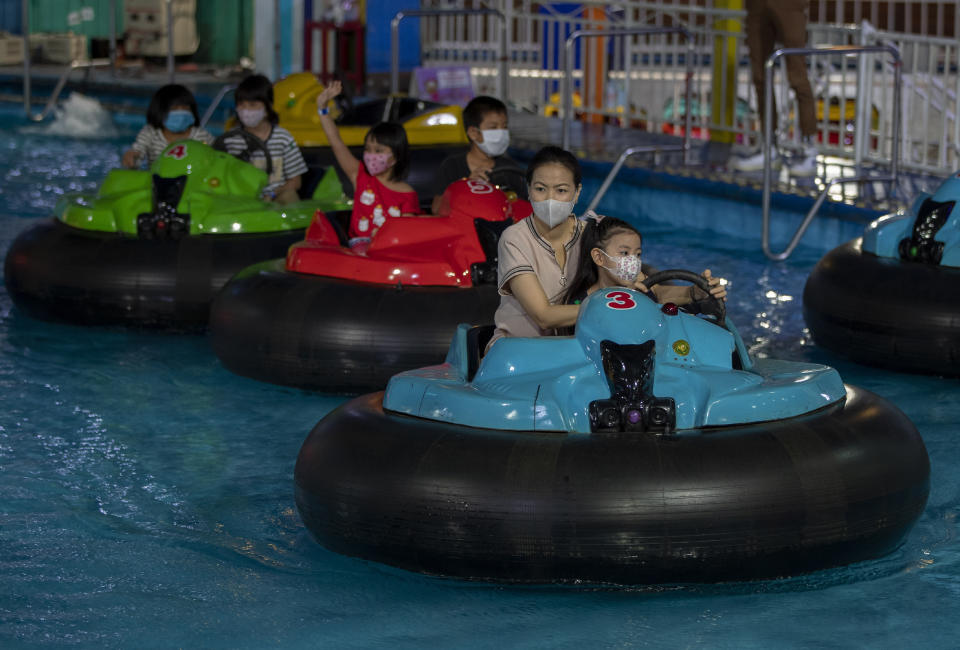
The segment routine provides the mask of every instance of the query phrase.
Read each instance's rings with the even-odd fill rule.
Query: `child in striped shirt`
[[[145,160],[148,167],[154,162],[168,145],[179,140],[189,139],[211,144],[213,140],[212,135],[200,127],[196,101],[191,92],[182,85],[170,84],[162,87],[154,93],[147,111],[147,124],[140,130],[131,148],[124,153],[122,160],[123,167],[136,168]]]
[[[263,198],[281,203],[289,203],[299,200],[298,191],[301,185],[301,177],[307,170],[307,166],[296,142],[290,132],[277,125],[279,118],[273,107],[273,90],[271,82],[264,75],[250,75],[240,83],[235,92],[236,112],[243,129],[261,140],[269,153],[271,166],[268,183],[264,190]],[[242,135],[228,135],[223,141],[228,153],[235,155],[241,154],[249,148]],[[256,149],[250,152],[249,162],[266,171],[268,167],[263,151]]]

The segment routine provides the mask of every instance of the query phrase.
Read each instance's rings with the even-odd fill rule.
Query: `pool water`
[[[802,319],[800,299],[805,278],[825,247],[802,247],[787,263],[767,263],[755,241],[695,229],[679,230],[624,212],[644,227],[644,259],[661,268],[709,268],[732,280],[729,312],[754,353],[834,364],[848,383],[859,384],[894,401],[918,426],[930,452],[932,485],[927,509],[901,548],[883,559],[791,579],[735,584],[617,588],[506,587],[426,577],[330,553],[312,542],[294,507],[292,472],[298,448],[315,422],[344,399],[277,387],[234,376],[219,365],[204,337],[55,325],[32,320],[15,310],[4,290],[0,300],[0,647],[68,646],[389,648],[400,647],[700,647],[704,648],[897,646],[956,647],[960,626],[960,550],[956,520],[960,505],[960,384],[954,380],[896,374],[844,362],[813,346]],[[17,233],[49,213],[62,192],[94,189],[132,139],[137,125],[120,125],[112,138],[67,138],[38,131],[10,109],[3,113],[0,199],[0,252],[4,253]]]

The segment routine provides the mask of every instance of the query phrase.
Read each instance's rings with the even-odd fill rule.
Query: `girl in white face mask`
[[[557,147],[545,147],[536,154],[526,171],[530,198],[535,214],[506,229],[500,239],[498,250],[498,278],[501,302],[495,316],[497,328],[491,343],[504,336],[520,336],[529,337],[555,334],[557,329],[573,325],[578,315],[579,306],[562,304],[569,280],[576,274],[579,261],[583,223],[572,214],[581,190],[581,174],[579,165],[574,155]]]
[[[680,305],[704,298],[705,294],[700,289],[689,286],[658,285],[649,291],[643,283],[646,277],[641,268],[642,238],[638,230],[627,222],[611,217],[587,220],[580,262],[577,274],[572,280],[564,301],[568,304],[578,304],[596,290],[617,286],[627,287],[648,293],[658,302],[671,302]],[[713,278],[708,268],[702,274],[711,285],[711,295],[726,300],[725,283],[719,278]]]
[[[265,171],[270,167],[271,171],[262,198],[283,203],[289,203],[299,200],[298,191],[301,185],[301,176],[307,172],[307,166],[294,138],[288,131],[277,125],[279,118],[273,107],[273,89],[269,79],[262,75],[251,75],[244,79],[235,90],[236,112],[242,129],[260,140],[269,154],[271,164],[267,166],[265,154],[258,148],[252,148],[242,134],[225,134],[224,144],[231,155],[248,155],[250,163]]]

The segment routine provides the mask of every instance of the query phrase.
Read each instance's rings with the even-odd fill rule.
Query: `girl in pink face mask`
[[[704,298],[706,294],[694,286],[675,286],[660,284],[649,290],[642,282],[647,278],[641,268],[642,239],[638,230],[627,222],[611,217],[600,217],[595,219],[588,219],[577,273],[570,285],[564,302],[568,304],[578,304],[596,290],[617,286],[627,287],[648,293],[659,303],[670,302],[680,305]],[[726,283],[719,278],[713,277],[707,268],[701,275],[709,281],[711,295],[726,301]]]
[[[401,125],[388,122],[382,122],[373,127],[366,135],[362,160],[355,157],[340,137],[336,124],[329,115],[328,103],[342,92],[342,84],[335,80],[318,95],[317,102],[321,125],[327,137],[338,164],[354,185],[354,204],[348,233],[351,247],[364,248],[387,219],[403,216],[416,216],[419,212],[419,201],[415,190],[402,180],[406,175],[409,165],[409,147],[405,131]]]

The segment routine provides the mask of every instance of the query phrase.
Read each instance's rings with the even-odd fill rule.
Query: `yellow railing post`
[[[742,22],[739,18],[729,17],[717,17],[714,22],[714,29],[719,33],[714,38],[711,93],[710,141],[729,144],[735,141],[736,134],[733,129],[736,111],[737,39],[733,34],[742,32]],[[743,0],[714,0],[714,9],[743,10]],[[692,107],[685,107],[689,111]]]

